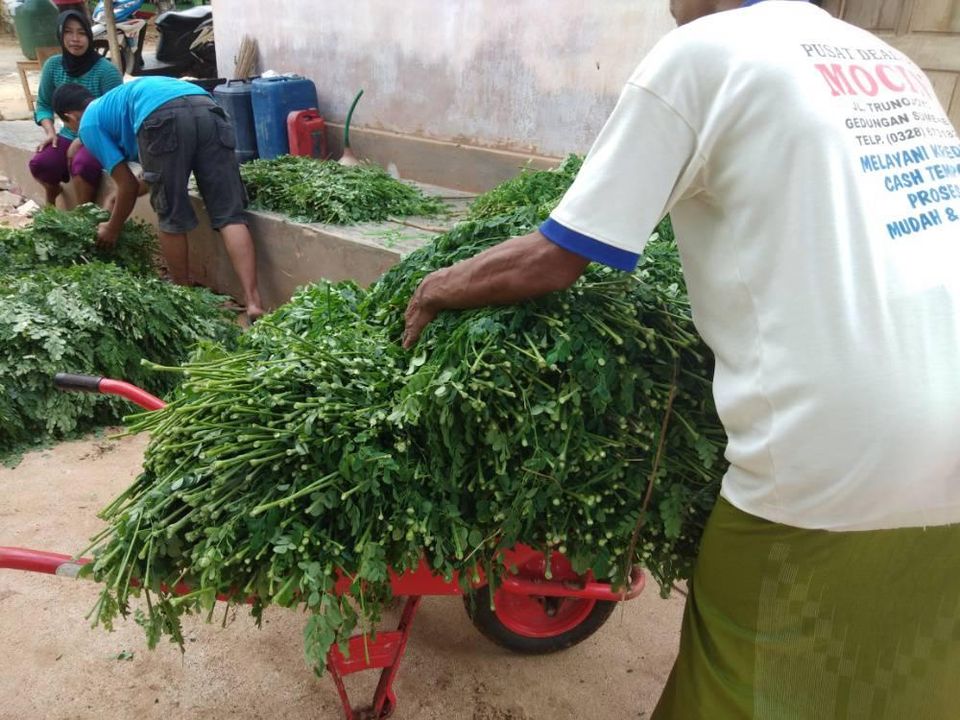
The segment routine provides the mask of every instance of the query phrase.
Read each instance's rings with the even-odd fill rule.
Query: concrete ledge
[[[45,194],[42,186],[33,179],[28,167],[28,163],[42,137],[42,130],[31,120],[0,121],[0,172],[8,177],[24,196],[33,200],[42,206],[45,202]],[[133,216],[150,222],[156,227],[156,216],[151,207],[147,198],[140,198],[135,207]],[[71,207],[76,201],[72,186],[69,182],[64,187],[63,197]],[[112,181],[107,176],[102,184],[98,196],[99,202],[112,186]]]
[[[447,231],[463,214],[467,198],[448,198],[454,211],[447,219],[408,218],[406,223],[392,221],[345,226],[298,223],[282,215],[260,211],[248,211],[250,229],[255,241],[260,292],[265,306],[270,309],[287,302],[297,288],[320,279],[333,281],[352,280],[363,286],[369,285],[411,251],[423,245],[438,233]],[[239,299],[242,293],[223,244],[211,229],[201,199],[193,197],[201,226],[189,236],[189,274],[194,282]],[[436,194],[437,188],[421,186],[426,191]]]
[[[551,167],[557,160],[416,139],[380,132],[351,130],[353,151],[386,167],[393,163],[404,178],[416,182],[426,193],[443,197],[452,207],[449,218],[408,218],[402,221],[343,226],[300,223],[274,213],[249,211],[249,220],[256,247],[259,283],[263,302],[270,310],[287,301],[298,287],[320,279],[335,281],[350,279],[367,286],[409,252],[451,227],[463,214],[474,192],[479,192],[515,175],[529,160],[532,167]],[[194,207],[201,225],[189,234],[189,270],[192,281],[241,300],[242,291],[218,234],[212,230],[201,199],[194,195]],[[8,176],[24,195],[41,204],[45,201],[42,187],[31,177],[27,164],[40,138],[40,132],[32,121],[0,121],[0,172]],[[156,226],[157,219],[146,197],[139,199],[132,216]],[[341,132],[333,125],[330,134],[332,151],[339,157]],[[106,177],[100,191],[101,197],[110,190],[111,181]],[[66,200],[73,205],[72,189],[65,187]]]
[[[517,175],[523,168],[546,169],[556,166],[562,159],[481,147],[460,143],[432,140],[353,126],[351,130],[351,148],[358,158],[370,160],[384,167],[395,166],[401,177],[448,188],[453,188],[479,194]],[[333,158],[339,158],[342,152],[343,124],[328,123],[328,148]]]

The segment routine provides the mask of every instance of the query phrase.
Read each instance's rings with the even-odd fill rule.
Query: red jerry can
[[[288,114],[287,123],[290,155],[304,156],[325,159],[329,158],[327,147],[326,127],[324,119],[315,107],[310,109],[292,111]]]

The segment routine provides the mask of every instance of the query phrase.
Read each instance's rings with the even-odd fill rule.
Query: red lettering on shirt
[[[933,93],[922,73],[908,66],[896,64],[880,64],[873,66],[830,64],[817,63],[813,66],[818,70],[834,97],[846,95],[853,96],[859,95],[874,96],[880,92],[881,87],[898,94],[915,94],[933,98]]]

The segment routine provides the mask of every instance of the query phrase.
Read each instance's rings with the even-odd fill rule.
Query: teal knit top
[[[61,55],[50,57],[44,64],[41,73],[34,118],[39,125],[43,119],[54,119],[52,100],[55,89],[66,83],[75,83],[85,87],[96,97],[100,97],[109,90],[122,84],[123,77],[113,64],[104,58],[99,59],[88,72],[78,77],[69,76],[63,68]],[[58,131],[63,136],[71,141],[77,136],[65,126]]]

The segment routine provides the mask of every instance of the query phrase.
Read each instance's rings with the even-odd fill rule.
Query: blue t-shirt
[[[82,143],[97,159],[107,171],[111,172],[120,162],[137,160],[139,155],[136,135],[144,121],[152,112],[167,102],[185,96],[209,94],[196,84],[173,78],[157,76],[137,79],[111,90],[93,101],[86,109],[82,117],[79,130]]]

